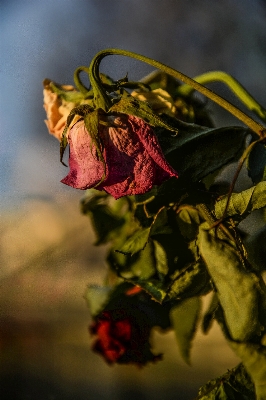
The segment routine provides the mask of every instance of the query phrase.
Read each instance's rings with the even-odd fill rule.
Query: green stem
[[[256,114],[261,120],[266,121],[266,111],[250,94],[237,80],[230,75],[222,71],[211,71],[195,77],[193,79],[197,82],[204,85],[213,82],[218,81],[223,83],[227,85],[234,94],[242,101],[245,106]],[[194,89],[190,86],[185,84],[181,86],[177,89],[178,94],[186,96],[190,95]]]
[[[84,71],[85,72],[88,74],[89,74],[89,67],[83,66],[81,66],[77,68],[74,73],[74,82],[77,88],[82,94],[86,95],[89,91],[89,89],[82,83],[79,74]]]
[[[211,213],[207,206],[203,203],[201,203],[196,205],[196,207],[200,213],[200,214],[205,221],[209,224],[210,228],[211,229],[217,225],[218,221],[216,221],[214,217]],[[219,235],[221,239],[228,238],[232,241],[235,242],[235,240],[234,238],[226,227],[223,225],[221,220],[220,219],[218,227]]]
[[[168,66],[150,58],[132,52],[119,49],[106,49],[97,53],[91,62],[89,69],[89,75],[91,84],[94,90],[94,100],[96,106],[102,108],[106,111],[110,108],[110,100],[102,86],[99,71],[99,66],[102,59],[109,55],[120,55],[134,58],[149,64],[156,68],[160,69],[170,75],[193,87],[193,88],[212,100],[227,110],[245,124],[261,138],[265,135],[266,131],[264,127],[255,121],[243,112],[226,100],[186,75]]]
[[[113,49],[109,50],[102,51],[96,54],[97,55],[93,58],[89,67],[89,76],[91,85],[94,91],[94,102],[96,107],[102,109],[107,112],[112,105],[111,101],[106,92],[102,84],[99,71],[99,66],[101,61],[105,56],[113,54],[117,54],[115,52],[109,52]]]

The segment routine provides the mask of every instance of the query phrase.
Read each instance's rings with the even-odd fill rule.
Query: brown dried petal
[[[43,89],[44,101],[44,108],[46,112],[47,116],[47,120],[45,120],[49,133],[56,137],[60,142],[66,121],[70,111],[77,105],[71,102],[67,102],[59,97],[57,93],[54,93],[48,85]],[[75,90],[73,86],[69,85],[63,85],[61,89],[71,91]]]
[[[141,101],[147,101],[155,113],[159,114],[164,113],[174,117],[176,112],[176,108],[174,104],[174,102],[170,94],[166,91],[160,88],[154,90],[145,92],[132,91],[131,95]]]

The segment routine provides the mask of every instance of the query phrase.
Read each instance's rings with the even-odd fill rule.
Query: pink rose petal
[[[166,160],[161,149],[158,141],[151,127],[142,119],[124,114],[121,114],[117,117],[107,117],[112,120],[112,126],[99,124],[99,134],[104,146],[104,150],[103,154],[106,164],[106,176],[103,182],[96,189],[104,190],[116,199],[126,195],[142,194],[150,190],[154,185],[158,185],[173,176],[178,177],[177,173],[169,164]],[[73,126],[69,133],[70,159],[69,157],[70,172],[62,182],[73,187],[81,189],[87,189],[93,187],[100,182],[104,172],[104,167],[101,161],[98,160],[95,147],[91,142],[90,136],[87,132],[83,120]]]
[[[99,183],[104,173],[104,164],[98,159],[95,146],[91,142],[91,138],[86,129],[83,121],[80,121],[73,126],[69,133],[68,139],[70,151],[69,161],[70,173],[60,182],[78,189],[87,189],[93,187],[98,183]]]

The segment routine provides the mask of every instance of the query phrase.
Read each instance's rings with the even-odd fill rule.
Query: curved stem
[[[89,67],[83,66],[81,66],[77,68],[74,73],[74,82],[78,90],[83,94],[87,94],[89,91],[89,90],[81,81],[80,76],[79,76],[82,71],[87,72],[88,75],[89,73]]]
[[[109,52],[115,49],[110,49],[110,51],[107,50],[97,53],[95,57],[93,58],[89,67],[89,75],[91,86],[93,87],[94,93],[94,102],[96,107],[101,108],[105,111],[109,111],[108,110],[112,105],[111,101],[103,87],[100,77],[99,70],[99,66],[101,61],[105,56],[113,54],[116,54],[116,52]]]
[[[133,52],[117,49],[105,49],[96,54],[91,63],[89,69],[89,75],[91,84],[95,92],[94,100],[96,105],[106,111],[110,108],[110,100],[102,86],[99,74],[99,66],[102,59],[109,55],[120,55],[134,58],[149,64],[159,69],[189,85],[227,110],[244,123],[260,137],[263,138],[266,132],[265,128],[229,102],[209,89],[182,73],[157,61]]]
[[[261,120],[266,121],[266,111],[251,95],[237,80],[230,75],[222,71],[211,71],[195,77],[193,79],[197,82],[204,85],[213,82],[221,82],[227,85],[230,89],[242,102],[245,106],[256,114]],[[177,89],[177,93],[182,95],[187,96],[195,90],[190,86],[186,84],[181,86]]]
[[[229,230],[222,224],[222,220],[216,221],[214,217],[211,213],[206,204],[202,203],[198,204],[197,204],[196,208],[200,213],[200,214],[205,221],[209,224],[210,228],[208,229],[211,229],[217,225],[218,225],[219,230],[218,230],[221,239],[228,238],[234,242],[235,241]]]

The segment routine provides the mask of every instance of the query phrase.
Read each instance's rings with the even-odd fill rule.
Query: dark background
[[[192,355],[192,367],[187,367],[180,358],[172,334],[162,335],[155,333],[155,347],[160,352],[165,350],[165,361],[140,371],[133,367],[109,366],[90,350],[90,338],[86,329],[90,318],[82,295],[88,282],[100,282],[105,269],[103,249],[93,247],[93,234],[86,218],[80,215],[78,202],[82,194],[59,183],[67,171],[59,162],[59,143],[47,133],[42,102],[42,82],[45,77],[61,83],[73,84],[73,73],[78,65],[88,65],[95,53],[105,48],[114,47],[130,50],[158,60],[192,76],[211,70],[223,70],[233,75],[265,106],[266,102],[266,3],[261,0],[163,0],[23,0],[0,0],[0,171],[0,210],[1,214],[0,241],[0,321],[1,375],[0,398],[7,400],[14,398],[19,400],[118,399],[190,399],[197,394],[197,387],[236,364],[237,360],[224,343],[218,328],[214,327],[209,339],[198,335]],[[151,71],[151,67],[131,59],[116,56],[106,58],[102,64],[102,71],[119,80],[128,73],[130,80],[138,80]],[[222,111],[218,112],[217,124],[239,123]],[[215,84],[210,87],[239,104],[225,87]]]

